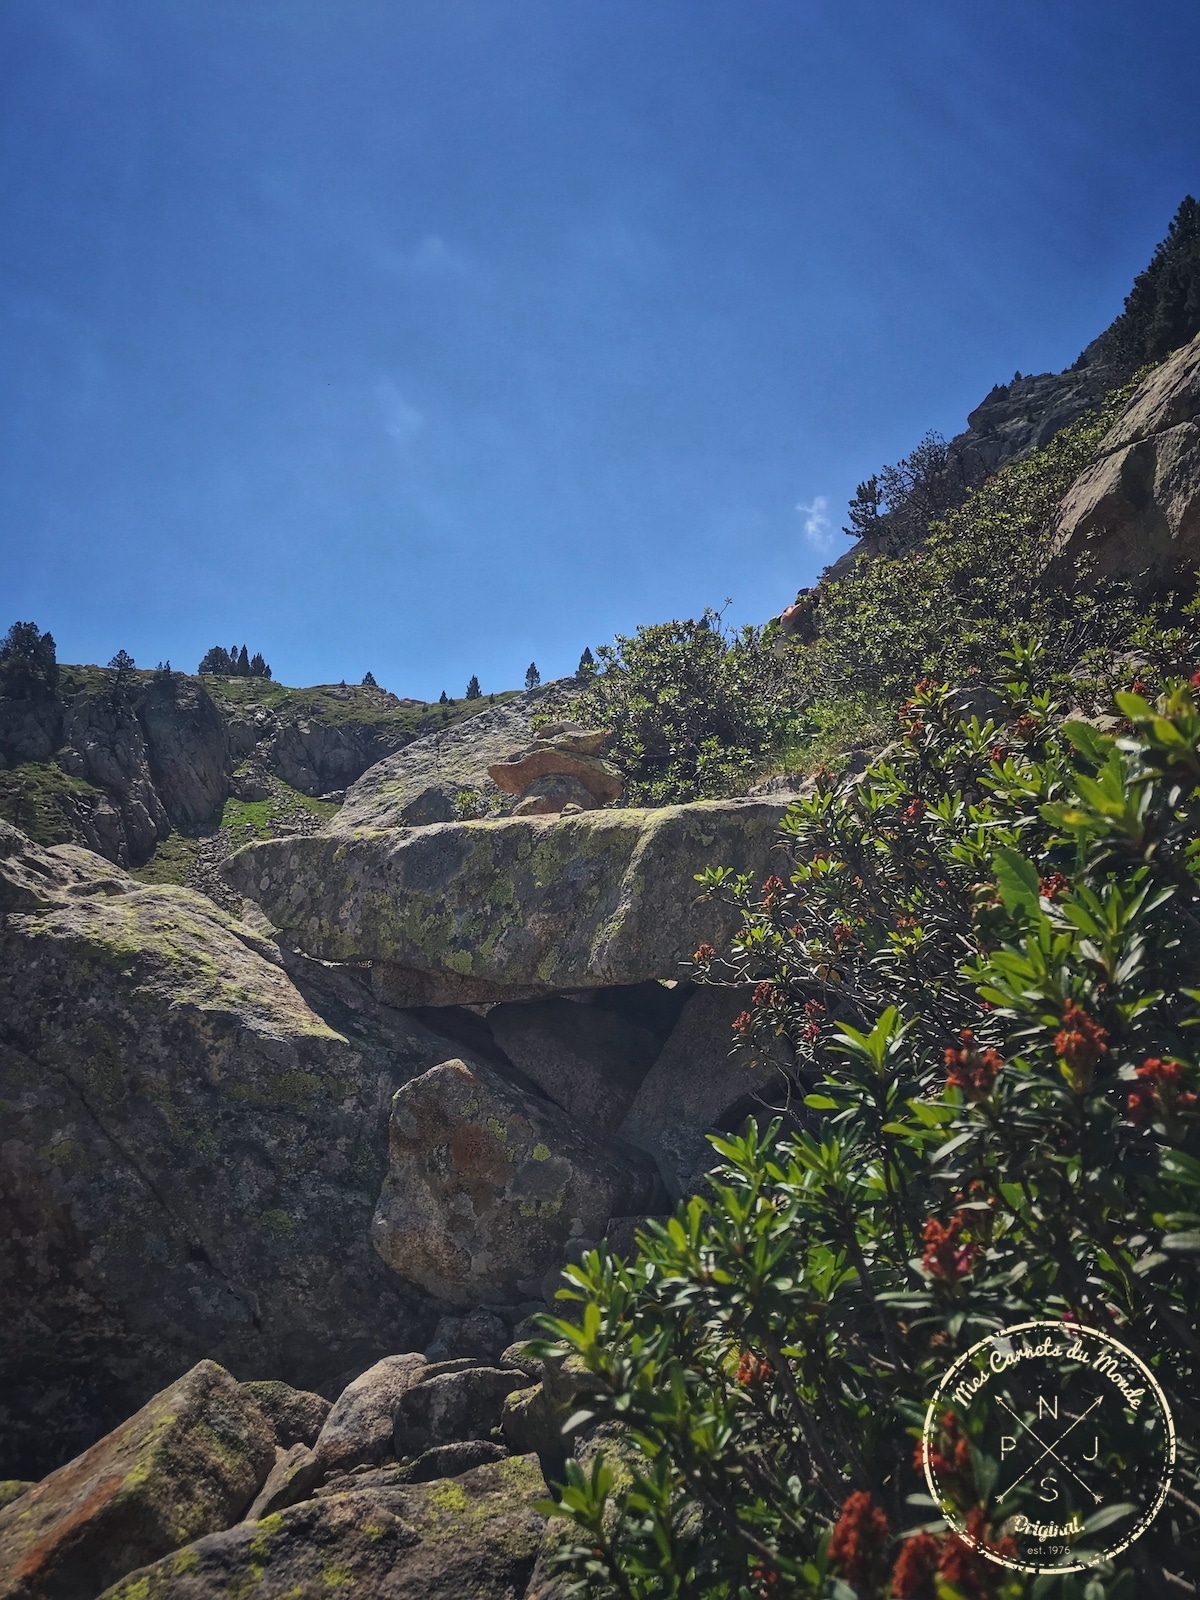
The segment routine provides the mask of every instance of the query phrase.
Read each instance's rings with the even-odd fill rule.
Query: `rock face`
[[[1099,458],[1079,476],[1064,500],[1052,542],[1056,567],[1090,560],[1097,575],[1126,578],[1147,589],[1195,568],[1200,557],[1200,335],[1150,373],[1102,443]]]
[[[248,1378],[272,1377],[315,1390],[395,1346],[427,1344],[437,1315],[389,1273],[369,1246],[369,1224],[386,1170],[390,1096],[407,1079],[462,1051],[416,1020],[379,1006],[353,977],[291,955],[285,972],[277,948],[188,890],[144,887],[92,853],[68,845],[45,851],[0,824],[0,1090],[5,1132],[0,1147],[0,1432],[8,1451],[0,1471],[31,1478],[87,1444],[204,1355]]]
[[[537,1297],[544,1274],[561,1261],[565,1245],[574,1235],[601,1236],[609,1216],[652,1210],[659,1182],[651,1162],[640,1153],[594,1136],[549,1102],[536,1099],[489,1068],[454,1060],[413,1079],[395,1097],[392,1110],[389,1171],[372,1224],[372,1237],[380,1256],[402,1277],[453,1304],[512,1303]]]
[[[199,685],[179,675],[155,680],[145,689],[138,706],[138,718],[145,739],[151,776],[170,822],[176,827],[203,824],[219,815],[228,791],[231,771],[231,750],[227,726],[210,695]]]
[[[360,1490],[315,1498],[258,1523],[245,1523],[196,1541],[186,1549],[131,1574],[107,1592],[106,1600],[215,1600],[252,1592],[257,1600],[276,1600],[338,1591],[385,1600],[522,1600],[543,1538],[545,1522],[532,1506],[547,1493],[536,1457],[514,1457],[475,1468],[459,1476],[429,1483]]]
[[[230,886],[258,902],[270,920],[303,949],[326,960],[384,962],[426,978],[425,1004],[502,999],[506,989],[532,994],[677,977],[700,942],[720,948],[739,925],[737,913],[715,901],[699,902],[696,875],[715,862],[764,877],[771,870],[784,803],[768,799],[700,802],[662,809],[597,811],[556,818],[517,818],[394,831],[320,835],[248,846],[224,865]]]
[[[127,1572],[237,1520],[253,1498],[275,1456],[271,1430],[264,1415],[228,1373],[211,1361],[203,1361],[80,1457],[56,1471],[0,1513],[0,1595],[6,1600],[77,1600],[96,1595]]]
[[[653,1154],[673,1202],[692,1191],[716,1158],[705,1136],[723,1115],[748,1096],[784,1086],[779,1067],[769,1062],[752,1067],[743,1056],[733,1056],[733,1019],[750,1004],[750,991],[742,988],[702,987],[689,999],[677,1025],[652,1068],[644,1078],[619,1128],[620,1136]]]
[[[483,801],[500,793],[488,773],[489,767],[527,746],[533,738],[532,716],[549,694],[563,686],[550,684],[415,741],[396,754],[372,767],[348,790],[344,806],[331,825],[336,831],[451,822],[459,816],[458,798],[463,792],[478,796]]]

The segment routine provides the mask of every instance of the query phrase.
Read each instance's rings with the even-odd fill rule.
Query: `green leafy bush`
[[[548,1330],[590,1375],[580,1417],[606,1425],[571,1463],[555,1508],[570,1530],[558,1558],[572,1594],[629,1600],[806,1595],[976,1600],[1060,1588],[1065,1600],[1143,1593],[1184,1593],[1200,1579],[1196,1406],[1200,1368],[1200,1134],[1192,1030],[1200,1020],[1200,717],[1197,690],[1184,679],[1119,695],[1110,729],[1065,717],[1048,684],[1044,650],[1018,646],[1005,681],[987,686],[988,715],[963,718],[961,696],[927,681],[903,707],[899,749],[856,781],[826,782],[787,814],[791,869],[759,886],[714,867],[706,890],[736,898],[744,928],[729,952],[697,951],[704,974],[755,981],[754,1003],[734,1024],[744,1050],[787,1040],[794,1055],[791,1094],[777,1116],[748,1122],[743,1136],[712,1140],[721,1158],[707,1190],[643,1234],[629,1263],[598,1249],[567,1274],[576,1316]],[[951,1532],[927,1493],[918,1446],[930,1394],[955,1357],[994,1328],[1048,1316],[1110,1329],[1153,1368],[1175,1414],[1180,1448],[1172,1497],[1128,1554],[1076,1578],[1034,1580],[992,1562]],[[957,1437],[953,1509],[981,1541],[1003,1551],[1006,1513],[992,1499],[997,1467],[974,1437]]]
[[[1126,592],[1113,583],[1097,584],[1084,569],[1048,580],[1049,535],[1059,503],[1076,477],[1094,459],[1099,443],[1126,404],[1135,384],[1113,391],[1100,411],[1061,431],[1041,450],[1000,470],[940,522],[934,522],[920,548],[859,562],[846,577],[823,583],[818,590],[818,640],[808,651],[804,675],[812,699],[866,691],[898,700],[912,683],[929,672],[953,681],[972,669],[991,672],[1011,628],[1024,623],[1045,638],[1053,666],[1065,671],[1087,647],[1123,639],[1138,614]]]
[[[700,619],[639,627],[633,637],[618,636],[612,645],[597,648],[598,670],[571,704],[571,715],[588,725],[612,728],[616,737],[609,756],[626,774],[628,800],[635,804],[661,805],[733,794],[744,788],[767,754],[793,740],[805,721],[798,707],[794,649],[775,650],[771,636],[749,624],[737,630],[724,630],[720,613],[708,608]]]

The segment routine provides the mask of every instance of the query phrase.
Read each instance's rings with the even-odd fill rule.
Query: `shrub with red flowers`
[[[995,1499],[999,1465],[948,1411],[931,1432],[942,1507],[929,1505],[921,1437],[927,1402],[952,1360],[997,1327],[1037,1319],[1071,1320],[1110,1332],[1151,1367],[1177,1420],[1175,1491],[1130,1551],[1060,1594],[1124,1600],[1136,1566],[1139,1595],[1200,1590],[1200,1485],[1195,1394],[1200,1393],[1200,1092],[1200,688],[1168,679],[1153,702],[1121,690],[1114,708],[1127,727],[1114,734],[1064,716],[1035,644],[1015,644],[999,682],[972,684],[993,709],[964,719],[958,696],[936,682],[915,690],[905,716],[922,731],[862,773],[824,781],[790,809],[781,829],[792,859],[767,894],[720,866],[706,874],[705,891],[741,906],[742,932],[705,971],[747,986],[752,999],[735,1026],[738,1052],[791,1047],[787,1084],[737,1135],[711,1136],[718,1164],[669,1220],[648,1224],[628,1260],[600,1247],[566,1272],[573,1317],[552,1322],[550,1348],[575,1356],[582,1414],[621,1437],[621,1473],[612,1471],[601,1434],[583,1464],[569,1460],[555,1506],[569,1530],[558,1562],[587,1600],[741,1600],[770,1593],[822,1600],[1032,1600],[1035,1581],[989,1557],[1011,1552],[1011,1506]],[[918,797],[920,827],[899,824]]]

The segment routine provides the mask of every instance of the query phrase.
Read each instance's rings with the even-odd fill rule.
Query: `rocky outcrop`
[[[394,753],[398,744],[396,737],[377,727],[360,723],[331,726],[311,718],[301,717],[294,720],[280,721],[263,747],[262,760],[267,769],[292,787],[314,797],[345,789],[375,764]]]
[[[522,1600],[544,1536],[545,1521],[533,1506],[547,1491],[536,1457],[515,1457],[476,1467],[462,1475],[422,1484],[375,1486],[314,1498],[261,1522],[243,1523],[195,1542],[176,1554],[131,1574],[106,1593],[106,1600],[211,1600],[250,1592],[264,1600],[338,1592],[396,1600]]]
[[[63,727],[64,746],[57,763],[66,772],[103,790],[113,803],[95,810],[91,819],[104,855],[124,865],[141,865],[152,853],[158,841],[170,832],[170,821],[152,778],[144,735],[132,707],[118,696],[79,695],[67,709]]]
[[[206,823],[219,815],[228,793],[232,759],[227,725],[212,698],[201,685],[178,674],[154,678],[141,694],[136,711],[146,744],[148,762],[153,783],[171,824],[176,827],[190,827]]]
[[[389,1170],[372,1225],[372,1238],[380,1255],[396,1273],[444,1301],[466,1306],[537,1299],[544,1274],[561,1262],[567,1241],[576,1236],[600,1237],[610,1216],[652,1210],[659,1182],[651,1161],[640,1153],[593,1134],[548,1101],[534,1097],[489,1068],[455,1060],[439,1066],[408,1083],[393,1100]]]
[[[49,1476],[0,1513],[0,1596],[5,1600],[74,1600],[97,1594],[126,1573],[211,1532],[228,1527],[243,1514],[266,1475],[275,1453],[270,1426],[251,1398],[219,1365],[204,1360],[88,1451]]]
[[[466,796],[474,806],[486,807],[490,800],[499,808],[499,792],[488,768],[527,746],[533,738],[533,714],[564,687],[561,683],[547,685],[412,742],[399,752],[369,769],[347,792],[343,808],[331,826],[340,832],[363,828],[385,828],[453,821],[461,815],[460,796]]]
[[[1157,367],[1136,390],[1127,408],[1103,440],[1097,460],[1080,475],[1064,500],[1053,535],[1054,568],[1059,569],[1086,561],[1097,576],[1126,578],[1146,590],[1195,569],[1200,559],[1200,335]]]
[[[294,944],[325,960],[381,962],[425,979],[424,1004],[504,999],[505,990],[533,994],[677,977],[699,943],[722,947],[739,925],[738,912],[715,900],[700,900],[696,875],[715,862],[763,877],[776,857],[776,826],[787,805],[773,800],[708,801],[654,810],[605,810],[554,818],[525,818],[268,841],[231,856],[224,869],[232,888],[253,899]]]
[[[92,853],[69,846],[44,851],[0,824],[0,1092],[6,1128],[0,1150],[0,1422],[10,1475],[30,1477],[79,1448],[205,1355],[247,1378],[274,1378],[317,1391],[398,1342],[425,1343],[437,1314],[388,1272],[369,1245],[369,1224],[387,1168],[387,1121],[391,1095],[407,1079],[462,1051],[415,1019],[379,1006],[356,978],[289,954],[287,971],[276,947],[189,890],[144,887]]]

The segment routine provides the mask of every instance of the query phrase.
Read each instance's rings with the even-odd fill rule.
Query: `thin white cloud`
[[[829,554],[834,547],[835,535],[828,516],[828,500],[826,496],[816,495],[810,503],[797,503],[796,510],[804,517],[803,530],[806,540],[812,548],[822,555]]]
[[[376,386],[376,393],[383,415],[385,431],[400,445],[409,444],[423,428],[425,421],[424,414],[407,399],[393,380],[385,376]]]

